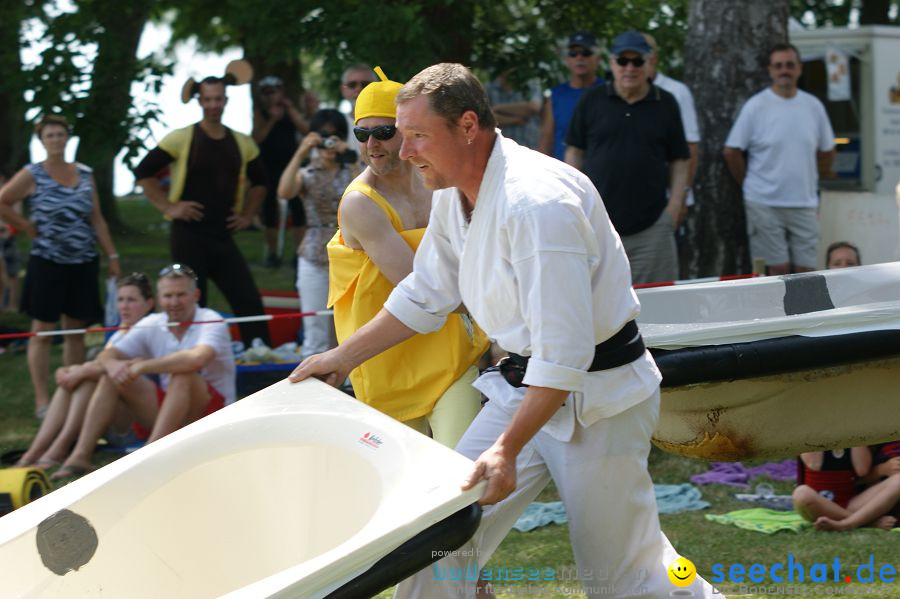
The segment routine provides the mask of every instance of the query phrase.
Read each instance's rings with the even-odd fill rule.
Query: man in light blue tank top
[[[565,144],[564,146],[565,135],[574,109],[584,90],[595,86],[602,81],[596,76],[600,58],[595,38],[590,32],[577,32],[570,35],[567,53],[564,59],[570,74],[569,79],[553,87],[550,96],[544,106],[542,116],[540,141],[538,149],[543,153],[564,161]]]

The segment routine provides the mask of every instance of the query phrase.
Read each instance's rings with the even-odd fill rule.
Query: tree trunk
[[[75,133],[80,137],[76,159],[93,168],[103,214],[112,229],[122,229],[122,223],[118,213],[113,187],[114,161],[126,141],[128,133],[126,119],[132,103],[131,86],[137,72],[138,62],[136,55],[138,44],[153,3],[149,2],[108,2],[105,7],[98,10],[97,25],[104,30],[99,39],[97,54],[91,79],[90,93],[85,105],[83,116],[79,119]]]
[[[472,59],[472,29],[475,17],[474,2],[448,2],[437,0],[425,4],[421,14],[426,24],[424,30],[442,33],[432,37],[431,42],[433,63],[444,62],[451,62],[469,65]]]
[[[25,104],[22,92],[25,86],[22,75],[22,66],[20,58],[20,26],[25,14],[25,2],[5,2],[4,25],[0,27],[0,73],[4,73],[0,80],[0,173],[10,175],[28,161],[28,151],[29,131],[25,119]]]
[[[690,0],[685,52],[685,81],[694,94],[700,127],[699,164],[694,186],[696,211],[692,218],[688,243],[682,257],[682,276],[715,276],[751,272],[749,257],[743,203],[739,187],[727,171],[722,155],[725,140],[740,109],[747,99],[770,83],[766,69],[768,48],[777,43],[787,41],[787,23],[790,0],[760,0],[756,2],[735,2],[731,0]]]

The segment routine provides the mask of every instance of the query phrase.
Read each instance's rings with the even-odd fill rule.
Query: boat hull
[[[730,381],[704,382],[681,386],[663,388],[659,422],[653,437],[654,444],[669,452],[697,459],[725,461],[764,458],[783,458],[797,455],[801,452],[871,444],[900,438],[900,394],[896,391],[900,377],[900,357]]]

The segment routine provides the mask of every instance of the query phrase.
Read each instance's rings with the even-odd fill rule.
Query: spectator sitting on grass
[[[816,528],[820,530],[833,531],[851,530],[855,528],[867,526],[889,530],[897,526],[898,518],[891,512],[896,510],[900,495],[900,440],[869,447],[854,448],[853,459],[861,459],[866,462],[864,474],[860,474],[857,482],[870,485],[853,495],[845,505],[836,504],[817,494],[801,491],[802,486],[795,489],[794,498],[796,509],[806,519],[814,522]]]
[[[17,467],[33,466],[47,468],[58,466],[78,436],[91,397],[101,376],[107,373],[97,360],[78,365],[64,366],[57,369],[55,378],[57,386],[46,415],[32,443],[16,464]],[[108,341],[106,348],[115,347],[128,334],[129,328],[153,310],[153,292],[149,279],[142,273],[133,273],[117,280],[117,306],[123,328],[117,331]],[[125,441],[132,419],[127,410],[119,408],[115,413],[115,420],[107,434],[108,439],[112,437]],[[123,429],[127,433],[122,437]]]
[[[845,530],[863,526],[891,529],[897,524],[897,518],[887,513],[900,498],[900,457],[884,457],[876,451],[876,465],[873,469],[873,451],[866,447],[802,453],[800,457],[798,484],[792,495],[795,510],[807,520],[815,523],[816,528],[823,530]],[[840,241],[829,245],[826,254],[826,268],[835,269],[860,265],[859,250],[849,242]],[[830,491],[832,499],[825,497],[821,491]],[[865,483],[875,483],[862,490]],[[883,446],[876,446],[877,451]]]
[[[83,474],[92,469],[91,459],[97,442],[111,422],[120,400],[134,413],[137,432],[152,442],[234,401],[235,397],[235,364],[227,325],[223,322],[205,323],[223,319],[217,312],[197,305],[200,296],[195,273],[183,264],[173,264],[160,271],[157,287],[158,303],[163,312],[150,315],[141,320],[132,332],[118,344],[103,351],[97,359],[109,374],[102,377],[92,398],[75,448],[61,468],[52,476],[54,480]],[[160,374],[160,385],[155,384],[142,374]],[[206,324],[191,324],[199,320]]]

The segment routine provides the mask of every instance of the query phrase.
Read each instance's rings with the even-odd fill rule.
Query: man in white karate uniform
[[[573,549],[580,573],[597,573],[581,582],[588,595],[623,597],[660,597],[675,589],[666,572],[678,555],[660,530],[652,483],[646,469],[651,435],[658,417],[660,375],[633,322],[639,310],[625,253],[594,186],[586,176],[563,163],[504,139],[496,129],[484,89],[467,68],[456,64],[440,64],[425,69],[406,84],[397,96],[397,127],[403,136],[400,156],[416,166],[428,187],[436,189],[430,222],[415,259],[413,272],[395,288],[382,311],[338,348],[305,360],[289,377],[295,382],[313,375],[338,385],[356,365],[411,335],[439,330],[448,314],[464,306],[487,334],[512,354],[501,370],[485,373],[474,385],[490,398],[456,448],[476,463],[464,489],[486,480],[483,520],[467,548],[399,584],[397,598],[475,597],[475,582],[441,577],[438,572],[471,566],[471,553],[486,561],[530,502],[552,477],[567,508]],[[699,577],[687,589],[697,597],[712,597],[711,587]]]

